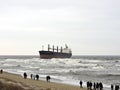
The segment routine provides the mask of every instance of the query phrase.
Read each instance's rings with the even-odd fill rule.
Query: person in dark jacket
[[[90,90],[92,90],[92,82],[89,82],[89,84]]]
[[[113,90],[114,87],[112,83],[111,86],[111,90]]]
[[[0,71],[1,75],[3,72],[2,68]]]
[[[80,84],[80,88],[82,88],[83,81],[82,83],[81,79],[79,83]]]
[[[96,83],[94,81],[93,88],[95,90],[96,90]]]
[[[50,78],[51,80],[50,76],[46,76],[46,81],[49,82],[50,82]]]
[[[89,90],[90,84],[89,80],[88,82],[87,80],[87,90]]]
[[[27,73],[25,71],[24,73],[23,76],[24,74],[24,79],[28,78],[27,77]]]
[[[39,75],[37,73],[36,78],[36,80],[39,80]]]
[[[100,82],[99,84],[100,90],[103,90],[103,84]]]

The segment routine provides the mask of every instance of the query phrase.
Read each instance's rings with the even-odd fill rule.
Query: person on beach
[[[39,75],[37,73],[36,78],[36,80],[39,80]]]
[[[99,86],[99,83],[97,81],[96,86],[96,90],[98,90]]]
[[[2,68],[0,71],[1,75],[3,72]]]
[[[80,88],[82,88],[83,81],[82,83],[81,79],[79,83],[80,84]]]
[[[49,82],[50,82],[50,78],[51,80],[50,76],[46,76],[46,81]]]
[[[92,90],[92,83],[93,82],[89,81],[87,83],[87,90]]]
[[[113,90],[114,87],[112,83],[111,86],[111,90]]]
[[[31,79],[33,79],[33,74],[30,75]]]
[[[89,90],[89,81],[87,81],[87,90]]]
[[[103,90],[103,84],[100,82],[99,84],[100,90]]]
[[[119,90],[119,85],[115,85],[115,90]]]
[[[93,88],[95,90],[96,90],[96,83],[94,81]]]
[[[27,73],[25,71],[24,73],[23,76],[24,74],[24,79],[27,79]]]
[[[33,75],[33,79],[35,80],[36,79],[36,75]]]

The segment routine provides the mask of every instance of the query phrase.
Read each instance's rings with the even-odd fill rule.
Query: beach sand
[[[0,74],[0,90],[88,90],[85,88],[81,88],[78,86],[64,84],[52,82],[48,82],[41,80],[35,80],[31,79],[27,78],[29,79],[24,79],[23,77],[19,75],[6,72],[2,72],[4,73]]]

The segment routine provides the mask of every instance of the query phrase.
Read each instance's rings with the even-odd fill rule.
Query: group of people
[[[93,83],[90,81],[88,81],[87,84],[87,90],[103,90],[103,85],[100,81],[100,83],[97,82],[96,84],[95,82]],[[84,87],[82,85],[83,83],[81,79],[79,83],[80,84],[80,88]]]
[[[113,85],[112,83],[111,85],[111,90],[119,90],[119,88],[120,88],[118,84]]]
[[[39,75],[38,74],[34,75],[32,74],[30,75],[31,79],[38,80],[39,80]]]
[[[34,75],[32,74],[30,75],[31,79],[38,80],[39,80],[39,75],[38,74]],[[51,77],[50,76],[46,76],[46,81],[49,82],[50,82]],[[26,72],[24,72],[23,75],[24,79],[27,79],[27,75],[28,76]]]
[[[102,82],[97,83],[99,82],[95,83],[94,81],[93,88],[95,90],[103,90],[103,86]]]
[[[87,81],[86,86],[87,84],[87,90],[103,90],[103,85],[100,81],[99,83],[97,82],[92,83],[91,81]],[[115,84],[116,85],[111,84],[111,90],[119,90],[119,85]],[[30,76],[32,78],[30,79],[39,80],[39,75],[38,74],[36,75],[31,74]],[[46,81],[49,82],[50,82],[51,77],[50,76],[46,76]],[[83,87],[82,84],[83,86],[83,81],[81,79],[79,83],[80,84],[80,88],[84,88]],[[26,78],[27,80],[27,73],[25,71],[23,75],[25,80]],[[0,70],[0,73],[3,73],[3,70]]]
[[[87,90],[103,90],[103,85],[101,82],[97,83],[99,82],[94,83],[96,82],[93,83],[89,81],[87,83]],[[120,88],[120,83],[118,84],[111,84],[111,90],[119,90]],[[80,84],[80,88],[84,87],[82,85],[83,83],[81,79],[79,83]]]

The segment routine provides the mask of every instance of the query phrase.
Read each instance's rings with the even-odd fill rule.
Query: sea
[[[83,86],[86,87],[86,83],[87,81],[96,82],[102,82],[103,84],[104,90],[110,90],[111,83],[112,84],[120,84],[120,56],[112,56],[108,55],[104,56],[104,55],[99,56],[95,55],[90,56],[86,55],[82,56],[73,56],[70,58],[63,59],[59,58],[47,59],[40,59],[39,56],[21,55],[17,56],[17,55],[10,56],[10,55],[9,55],[0,56],[0,69],[4,69],[2,70],[5,71],[21,75],[22,77],[23,75],[23,73],[26,72],[28,76],[28,78],[30,78],[30,74],[34,74],[34,75],[38,74],[39,75],[41,80],[46,80],[46,76],[49,75],[50,75],[51,79],[51,82],[55,82],[69,84],[79,86],[79,81],[82,80],[83,82]]]

